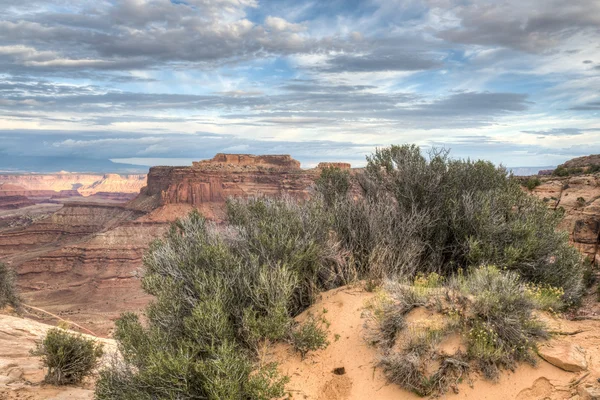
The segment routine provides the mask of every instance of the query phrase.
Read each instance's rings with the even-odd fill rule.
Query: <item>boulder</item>
[[[565,341],[553,340],[539,347],[538,353],[544,360],[557,367],[570,372],[579,372],[587,369],[587,364],[585,350],[579,346]]]

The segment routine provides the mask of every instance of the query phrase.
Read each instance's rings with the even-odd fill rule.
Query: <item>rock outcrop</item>
[[[593,262],[600,266],[600,174],[590,174],[565,177],[541,177],[541,184],[532,190],[532,193],[547,203],[550,208],[563,211],[565,216],[559,227],[568,232],[574,245]]]
[[[183,203],[198,206],[207,203],[223,204],[228,197],[267,196],[286,194],[296,197],[305,198],[309,195],[309,189],[318,174],[318,170],[301,170],[299,162],[286,155],[260,156],[219,154],[212,159],[195,163],[190,167],[152,167],[148,175],[148,185],[133,203],[144,208]]]
[[[582,347],[572,343],[557,340],[553,340],[540,346],[538,353],[542,358],[551,364],[566,371],[573,372],[578,372],[587,370],[588,366],[586,358],[586,353]]]

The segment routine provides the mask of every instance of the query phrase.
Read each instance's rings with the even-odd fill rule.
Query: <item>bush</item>
[[[537,177],[529,177],[525,183],[526,188],[530,191],[541,185],[541,180]]]
[[[585,198],[581,197],[576,198],[577,206],[581,207],[585,206],[586,202]]]
[[[434,150],[425,158],[418,147],[405,145],[381,149],[369,158],[364,174],[356,176],[365,198],[355,200],[347,198],[327,206],[332,216],[332,226],[342,247],[352,254],[348,261],[354,264],[359,277],[369,279],[387,276],[414,276],[418,273],[435,272],[443,276],[450,276],[460,269],[485,264],[497,264],[518,272],[531,282],[565,288],[565,300],[575,301],[584,293],[581,281],[583,271],[579,253],[569,245],[567,234],[556,230],[562,217],[559,212],[550,211],[543,202],[523,192],[518,183],[505,169],[483,161],[451,160],[446,150]]]
[[[11,306],[18,311],[20,310],[21,306],[21,300],[17,292],[16,287],[16,277],[14,271],[9,267],[5,264],[0,262],[0,309],[1,309],[7,306]]]
[[[513,369],[518,361],[525,361],[535,365],[535,357],[533,353],[536,341],[542,338],[547,338],[547,333],[542,324],[536,321],[532,316],[532,311],[539,307],[536,303],[536,296],[532,296],[529,288],[522,281],[518,274],[510,271],[502,271],[492,265],[474,269],[469,275],[455,277],[450,287],[465,295],[473,296],[472,306],[473,314],[465,319],[465,326],[469,328],[468,345],[468,355],[478,363],[481,370],[487,378],[496,379],[501,367]],[[545,306],[544,302],[539,305]]]
[[[87,339],[81,335],[76,335],[57,328],[53,328],[48,331],[45,337],[32,352],[32,355],[41,357],[44,366],[49,369],[44,380],[48,383],[58,385],[76,384],[81,383],[83,379],[90,375],[97,366],[102,353],[102,345],[91,339]]]
[[[295,305],[294,296],[298,283],[296,272],[279,260],[269,258],[273,253],[259,253],[259,248],[247,243],[242,231],[231,236],[223,236],[197,212],[192,212],[189,216],[175,223],[163,239],[152,244],[144,258],[145,272],[142,282],[144,290],[156,298],[146,309],[147,324],[143,326],[135,314],[125,314],[117,321],[115,334],[124,362],[116,363],[101,373],[96,392],[97,399],[211,398],[220,399],[257,399],[283,396],[283,388],[288,378],[279,376],[273,366],[260,366],[256,363],[258,342],[269,340],[278,340],[287,336],[291,322],[291,307]]]
[[[303,360],[309,351],[315,351],[321,349],[325,349],[329,344],[327,337],[327,331],[323,326],[324,322],[320,320],[315,319],[315,317],[311,315],[308,319],[293,330],[291,334],[291,341],[295,350],[301,354]]]
[[[351,186],[350,178],[350,174],[348,170],[343,170],[337,167],[327,167],[322,169],[319,177],[315,182],[316,190],[322,194],[324,201],[328,204],[332,204],[338,200],[347,196]]]
[[[471,270],[469,274],[458,273],[443,283],[435,276],[421,276],[410,283],[389,282],[384,293],[378,295],[369,307],[371,318],[368,325],[371,342],[380,346],[382,353],[379,364],[388,380],[423,396],[443,393],[463,375],[472,369],[479,371],[488,379],[496,379],[501,368],[513,369],[520,361],[535,363],[534,351],[537,341],[548,336],[544,326],[533,317],[532,310],[545,308],[548,303],[539,299],[553,298],[555,302],[561,296],[561,292],[549,287],[540,288],[524,283],[516,272],[501,270],[491,265]],[[431,324],[407,325],[405,317],[415,306],[425,307],[443,315],[443,319],[431,318]],[[466,341],[467,353],[448,354],[437,347],[448,335],[459,333]],[[431,370],[432,363],[439,366],[437,370]]]
[[[333,288],[349,282],[354,278],[353,274],[343,269],[345,265],[340,255],[336,244],[332,239],[329,232],[330,216],[326,211],[322,200],[319,196],[310,201],[300,203],[288,197],[281,198],[231,199],[227,202],[228,221],[233,229],[232,242],[236,254],[245,259],[255,258],[258,264],[268,266],[272,271],[285,267],[297,282],[293,289],[293,299],[288,306],[294,316],[312,304],[319,291]]]

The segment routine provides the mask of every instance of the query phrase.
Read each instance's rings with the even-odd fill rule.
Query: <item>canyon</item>
[[[268,196],[287,195],[297,198],[307,198],[310,194],[310,188],[322,168],[331,165],[324,163],[315,169],[303,170],[299,162],[287,155],[262,156],[218,154],[212,159],[196,162],[187,167],[151,167],[146,180],[140,176],[117,177],[107,174],[100,181],[82,176],[78,185],[64,176],[50,178],[41,176],[12,178],[4,181],[6,195],[31,197],[33,193],[43,200],[32,208],[44,206],[45,210],[36,215],[18,216],[19,210],[32,210],[31,206],[15,210],[0,212],[0,260],[7,262],[17,271],[19,287],[26,303],[82,325],[101,336],[110,336],[114,320],[124,311],[140,311],[150,299],[141,289],[139,278],[144,251],[152,241],[160,237],[168,228],[171,222],[194,209],[200,210],[207,218],[219,222],[224,219],[225,201],[228,197]],[[47,198],[49,189],[56,196],[64,196],[61,191],[70,190],[73,196],[60,198],[60,209],[51,209],[53,197]],[[38,312],[31,315],[41,321],[53,323],[55,318]],[[137,187],[137,196],[132,200],[126,201],[129,194]],[[340,163],[337,167],[350,168],[350,165]],[[23,187],[20,194],[15,186]]]
[[[301,199],[309,198],[313,184],[322,169],[330,166],[347,169],[352,167],[344,163],[322,163],[312,169],[302,169],[300,163],[289,156],[257,156],[241,154],[217,154],[213,159],[195,162],[187,167],[151,167],[147,176],[84,175],[75,183],[73,174],[60,174],[56,176],[0,176],[0,194],[4,194],[5,211],[0,209],[0,259],[14,267],[18,274],[19,287],[26,303],[75,322],[102,336],[110,336],[115,319],[124,311],[140,311],[150,299],[141,289],[139,277],[144,252],[152,241],[162,236],[172,222],[195,208],[218,224],[225,218],[225,200],[229,197],[270,196],[287,195]],[[565,212],[561,228],[568,232],[574,245],[596,264],[600,263],[600,175],[586,174],[571,177],[541,176],[539,185],[531,191],[550,207]],[[54,317],[35,312],[35,319],[54,324]]]

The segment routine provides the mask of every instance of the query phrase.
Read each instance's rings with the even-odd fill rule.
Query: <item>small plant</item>
[[[307,320],[292,331],[291,336],[292,344],[295,350],[300,353],[303,360],[309,351],[315,351],[321,349],[325,349],[329,344],[327,337],[327,330],[322,326],[323,322],[322,319],[318,320],[311,315]]]
[[[557,311],[563,308],[565,305],[563,301],[564,291],[562,288],[556,287],[549,285],[537,285],[529,282],[526,286],[525,293],[534,301],[536,308],[549,311]]]
[[[529,191],[531,191],[537,187],[541,185],[541,180],[537,177],[531,177],[526,180],[525,185]]]
[[[246,393],[248,394],[248,398],[255,400],[269,400],[283,397],[285,394],[285,386],[290,380],[288,376],[281,376],[278,371],[276,363],[269,363],[250,376],[246,385]]]
[[[8,306],[12,306],[15,310],[19,311],[21,306],[21,300],[17,292],[16,287],[16,279],[14,271],[9,267],[5,264],[0,262],[0,309]]]
[[[102,345],[93,340],[56,328],[49,330],[44,338],[30,354],[41,357],[44,365],[49,369],[44,380],[48,383],[58,385],[76,384],[81,382],[85,377],[89,376],[97,365],[102,354]]]
[[[577,206],[581,207],[585,206],[586,202],[585,198],[581,197],[578,197],[576,201],[577,205]]]

